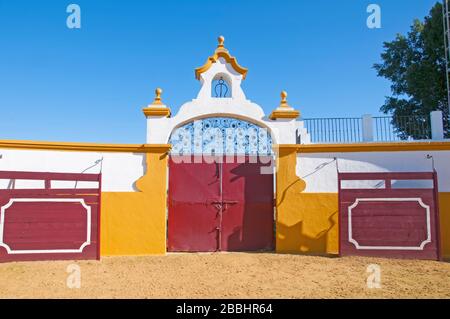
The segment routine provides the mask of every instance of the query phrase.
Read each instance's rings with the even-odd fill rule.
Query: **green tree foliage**
[[[398,34],[393,42],[384,42],[384,51],[381,56],[383,63],[373,65],[379,76],[389,79],[392,83],[391,88],[392,96],[386,98],[385,104],[379,109],[386,114],[393,114],[393,124],[401,139],[406,139],[411,136],[415,139],[422,139],[429,138],[430,133],[423,134],[421,128],[429,129],[429,115],[431,111],[439,110],[443,112],[444,118],[444,129],[446,136],[450,138],[448,97],[447,93],[445,49],[442,4],[437,2],[424,21],[415,20],[410,31],[406,36]]]

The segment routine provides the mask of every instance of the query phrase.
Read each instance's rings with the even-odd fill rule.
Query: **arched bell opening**
[[[213,79],[211,85],[211,97],[214,98],[231,98],[232,96],[232,80],[228,74],[222,73],[218,73]]]

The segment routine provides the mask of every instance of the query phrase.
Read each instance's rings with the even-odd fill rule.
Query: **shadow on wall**
[[[311,231],[311,227],[308,222],[303,220],[291,226],[288,226],[278,222],[278,227],[277,231],[278,235],[278,243],[280,252],[289,253],[300,253],[323,254],[334,254],[338,252],[337,250],[335,229],[337,229],[337,219],[338,211],[336,211],[330,215],[328,219],[329,225],[321,230],[319,226],[319,232],[315,231]]]
[[[167,154],[156,151],[152,153],[147,153],[145,157],[145,174],[137,180],[134,185],[136,192],[102,192],[101,207],[102,211],[101,220],[101,256],[133,255],[164,254],[166,250],[165,242],[166,226],[166,188]]]
[[[287,149],[280,149],[279,157],[277,164],[278,168],[277,181],[277,202],[276,251],[282,253],[334,254],[338,254],[338,193],[305,193],[306,185],[305,181],[296,175],[296,171],[297,155],[295,150]]]

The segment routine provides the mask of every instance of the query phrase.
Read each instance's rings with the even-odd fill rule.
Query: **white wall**
[[[134,182],[144,175],[145,159],[145,154],[133,153],[111,153],[89,152],[55,151],[25,150],[20,150],[0,149],[0,170],[11,171],[61,172],[64,173],[80,173],[94,165],[84,173],[100,173],[100,164],[95,165],[95,162],[103,158],[102,171],[102,191],[127,192],[135,191]],[[0,183],[0,188],[4,188],[9,183],[3,179]],[[39,182],[33,182],[33,185],[39,186]],[[23,183],[15,186],[23,187]],[[80,183],[77,187],[83,187]]]
[[[432,172],[432,160],[427,158],[428,154],[433,156],[436,170],[438,174],[439,188],[439,192],[450,192],[450,151],[413,151],[411,152],[372,152],[350,153],[333,153],[297,154],[297,175],[301,178],[305,180],[307,186],[305,192],[314,193],[337,193],[338,189],[337,180],[337,171],[336,162],[332,159],[337,158],[340,172]]]
[[[428,153],[434,157],[435,167],[438,173],[439,185],[439,192],[450,192],[450,151],[441,151],[439,152],[385,152],[337,153],[297,154],[297,175],[306,181],[307,186],[305,192],[314,193],[337,193],[337,171],[334,157],[338,158],[340,172],[428,172],[432,170],[432,161],[427,158]],[[97,160],[103,159],[102,172],[102,191],[125,192],[136,191],[134,184],[144,173],[145,161],[145,154],[137,153],[111,153],[89,152],[55,151],[21,150],[0,149],[0,170],[15,171],[57,172],[80,173],[89,167],[93,166]],[[100,173],[100,166],[99,164],[86,171],[86,173]],[[5,188],[9,181],[1,180],[0,188]],[[43,187],[42,182],[34,182],[30,185],[37,187]],[[24,186],[18,183],[16,187]],[[80,183],[77,187],[83,187]]]

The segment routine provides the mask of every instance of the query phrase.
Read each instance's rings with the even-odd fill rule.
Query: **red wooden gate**
[[[40,173],[36,172],[12,172],[0,171],[0,179],[9,181],[9,188],[0,190],[0,262],[9,261],[72,259],[99,259],[99,232],[101,181],[101,174]],[[14,188],[15,183],[22,181],[39,181],[43,181],[45,188],[19,189]],[[96,182],[95,188],[77,188],[77,185],[86,182]],[[52,184],[64,183],[66,187],[69,182],[74,184],[69,188],[54,188]]]
[[[271,162],[269,157],[253,159],[247,156],[244,163],[238,163],[235,158],[230,164],[225,159],[215,162],[210,158],[205,158],[198,164],[193,158],[191,163],[181,163],[172,156],[169,161],[169,205],[168,228],[168,251],[176,252],[183,251],[199,252],[226,251],[245,251],[272,250],[274,246],[273,173],[261,172],[262,167]]]
[[[346,256],[351,255],[404,258],[429,259],[435,260],[440,259],[438,201],[437,173],[338,173],[339,192],[340,222],[340,255]]]

